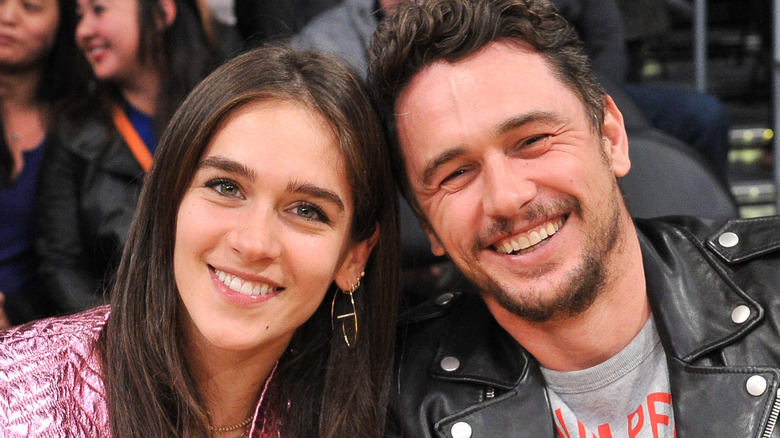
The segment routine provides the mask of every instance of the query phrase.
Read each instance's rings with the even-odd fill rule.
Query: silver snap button
[[[750,316],[751,312],[748,306],[744,305],[739,305],[732,311],[731,318],[733,322],[737,324],[741,324],[748,320]]]
[[[760,376],[756,375],[749,378],[746,383],[746,388],[749,394],[756,396],[760,396],[765,393],[767,387],[767,383],[766,379]]]
[[[472,430],[471,426],[467,423],[463,422],[458,422],[453,425],[451,429],[451,433],[453,438],[470,438],[472,435]]]
[[[438,296],[435,300],[436,305],[440,306],[444,306],[450,303],[454,297],[454,294],[452,293],[447,292],[442,294]]]
[[[731,248],[737,245],[739,241],[739,237],[735,233],[731,232],[726,232],[719,236],[718,241],[720,245],[726,248]]]
[[[450,372],[454,371],[458,369],[460,365],[460,361],[456,358],[451,356],[449,356],[442,359],[440,363],[441,368],[446,371]]]

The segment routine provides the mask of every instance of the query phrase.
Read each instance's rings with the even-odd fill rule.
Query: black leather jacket
[[[39,235],[37,246],[41,261],[39,270],[43,284],[53,296],[60,311],[69,313],[89,308],[102,302],[104,284],[113,273],[119,261],[140,192],[144,173],[111,121],[110,117],[101,118],[99,113],[87,118],[77,127],[63,121],[51,135],[52,142],[47,148],[42,165],[38,193]]]
[[[772,432],[780,407],[778,388],[780,381],[780,217],[747,220],[734,220],[724,224],[705,223],[692,218],[668,218],[660,220],[637,220],[650,303],[668,363],[677,437],[777,437],[779,427]],[[440,295],[434,302],[423,304],[406,314],[402,321],[391,396],[391,422],[404,437],[490,437],[555,437],[553,418],[538,363],[497,324],[477,294],[457,291]],[[470,426],[471,434],[452,433],[453,426],[462,421]],[[738,244],[729,245],[738,236]]]

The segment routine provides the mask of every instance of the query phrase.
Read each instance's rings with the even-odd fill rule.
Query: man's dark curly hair
[[[397,182],[402,192],[418,215],[423,218],[411,192],[397,135],[394,107],[400,94],[416,74],[435,62],[454,63],[469,57],[493,42],[505,42],[516,43],[540,53],[556,76],[577,95],[582,102],[596,132],[601,132],[604,115],[603,99],[604,92],[591,72],[588,59],[575,32],[550,2],[543,0],[411,0],[401,3],[395,13],[383,20],[372,38],[369,50],[369,81],[390,138],[390,150]],[[523,71],[517,71],[517,81],[523,81]]]

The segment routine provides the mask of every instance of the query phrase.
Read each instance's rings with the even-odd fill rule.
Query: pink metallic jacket
[[[95,350],[96,340],[110,313],[108,306],[103,306],[75,315],[61,318],[47,319],[16,327],[0,333],[0,436],[5,438],[26,437],[110,437],[107,408],[98,354]]]
[[[38,437],[43,438],[111,438],[105,393],[99,356],[96,350],[96,341],[110,314],[109,306],[101,306],[76,315],[37,321],[0,332],[0,438]],[[277,428],[270,424],[263,427],[261,396],[249,436],[256,438],[278,438],[278,432],[264,430]]]

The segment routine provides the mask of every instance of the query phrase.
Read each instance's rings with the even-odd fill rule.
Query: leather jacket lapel
[[[668,362],[677,437],[762,437],[755,432],[765,428],[775,402],[780,374],[776,369],[752,367],[696,367],[687,365],[678,359],[667,357]],[[766,384],[766,389],[758,395],[751,394],[748,390],[748,381],[755,378],[762,379]]]
[[[745,334],[760,322],[764,313],[760,305],[732,282],[716,268],[717,264],[699,262],[702,256],[712,258],[713,254],[677,228],[658,223],[652,229],[646,230],[638,222],[648,295],[661,339],[667,352],[689,363]],[[737,323],[732,319],[733,310],[745,305],[750,314],[746,319]],[[662,237],[666,240],[675,240],[662,247],[665,252],[659,252],[649,244],[648,239],[656,241]]]

